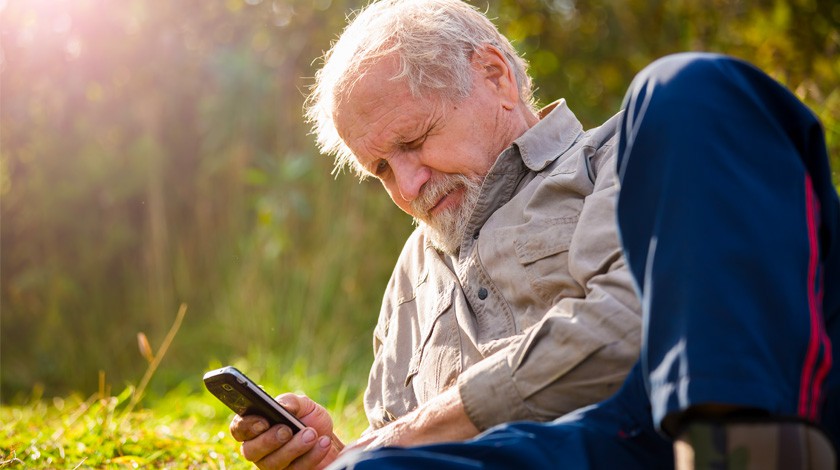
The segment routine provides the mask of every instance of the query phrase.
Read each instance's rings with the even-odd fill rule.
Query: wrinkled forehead
[[[350,139],[358,138],[358,132],[367,133],[381,131],[395,123],[406,119],[413,114],[422,112],[428,105],[428,100],[421,97],[413,96],[405,78],[399,76],[399,63],[395,60],[386,58],[372,64],[361,71],[352,84],[334,101],[333,116],[337,131],[346,144],[351,145]]]
[[[403,79],[399,78],[400,67],[398,59],[391,57],[382,57],[377,60],[367,59],[362,64],[358,64],[347,72],[347,76],[340,80],[340,84],[334,88],[333,105],[333,114],[336,115],[345,112],[359,102],[368,103],[378,100],[384,93],[392,93],[400,86],[408,88]]]

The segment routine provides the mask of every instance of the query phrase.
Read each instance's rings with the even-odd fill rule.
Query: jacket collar
[[[565,99],[560,99],[543,108],[539,113],[540,121],[528,130],[513,143],[519,150],[522,160],[531,171],[541,171],[560,155],[572,146],[583,132],[582,125],[567,105]]]
[[[562,98],[541,110],[539,114],[541,120],[517,139],[500,155],[484,180],[478,200],[469,221],[465,235],[462,240],[459,258],[463,260],[472,249],[474,242],[473,236],[478,230],[496,210],[511,200],[521,186],[531,180],[536,173],[544,169],[570,148],[584,132],[582,126]]]

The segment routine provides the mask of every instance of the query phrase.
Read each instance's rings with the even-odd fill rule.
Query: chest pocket
[[[438,283],[428,282],[418,287],[416,298],[420,320],[419,324],[420,330],[419,340],[411,356],[405,382],[406,387],[412,386],[419,403],[423,403],[434,397],[453,384],[460,372],[461,356],[459,330],[452,305],[455,286],[452,281]]]
[[[572,238],[577,222],[577,217],[565,217],[559,219],[555,219],[549,224],[538,227],[529,226],[525,227],[529,233],[521,233],[513,240],[513,247],[519,261],[523,267],[530,285],[535,294],[549,307],[563,297],[577,297],[583,295],[583,290],[571,276],[569,272],[569,251]]]

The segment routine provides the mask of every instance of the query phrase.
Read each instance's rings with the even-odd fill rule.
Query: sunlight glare
[[[279,27],[287,26],[291,21],[294,14],[293,7],[281,0],[275,0],[272,4],[272,9],[274,13],[274,24]]]

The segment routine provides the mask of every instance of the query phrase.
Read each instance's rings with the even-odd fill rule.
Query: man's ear
[[[471,64],[480,79],[498,95],[502,101],[502,105],[507,109],[513,109],[519,101],[519,91],[514,72],[512,68],[506,60],[503,53],[496,47],[486,43],[476,50],[471,57]]]

